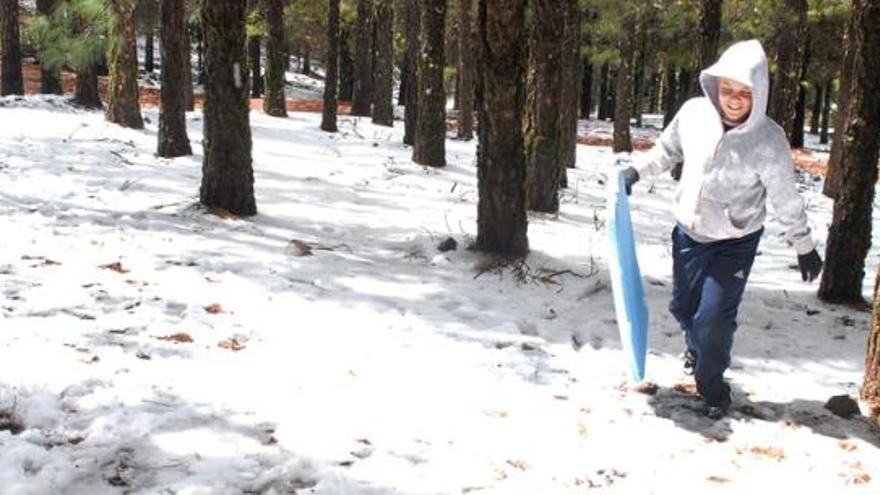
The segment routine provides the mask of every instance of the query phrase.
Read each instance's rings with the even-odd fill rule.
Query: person
[[[653,148],[638,162],[622,171],[628,195],[640,177],[659,174],[683,161],[683,167],[673,210],[676,224],[672,232],[673,258],[673,290],[669,309],[682,327],[686,340],[685,366],[693,375],[707,415],[714,419],[723,418],[731,404],[731,391],[723,375],[730,363],[737,314],[762,234],[767,199],[784,230],[784,238],[797,252],[802,279],[811,282],[820,274],[822,264],[808,225],[804,202],[797,190],[789,144],[781,127],[766,115],[768,96],[768,64],[764,50],[757,40],[747,40],[730,45],[715,64],[701,72],[700,81],[704,96],[691,99],[683,105]]]

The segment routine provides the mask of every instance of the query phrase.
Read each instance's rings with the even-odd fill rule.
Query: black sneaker
[[[689,376],[691,376],[694,374],[696,362],[695,356],[693,352],[689,350],[686,350],[682,353],[681,357],[683,364],[684,373]]]
[[[715,420],[719,420],[726,416],[728,412],[728,408],[723,406],[706,405],[705,411],[705,415],[710,419]]]

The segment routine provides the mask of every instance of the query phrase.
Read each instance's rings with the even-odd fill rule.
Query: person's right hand
[[[638,171],[633,167],[630,166],[623,170],[621,173],[624,179],[626,194],[629,195],[631,194],[632,186],[640,179]]]

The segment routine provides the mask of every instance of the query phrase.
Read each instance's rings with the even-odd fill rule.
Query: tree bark
[[[373,123],[382,126],[393,127],[393,91],[394,83],[393,79],[394,57],[393,43],[394,29],[394,8],[392,0],[374,0],[375,6],[376,38],[375,36],[376,53],[374,79],[375,86],[372,119]]]
[[[560,165],[561,169],[559,185],[564,188],[568,186],[567,177],[567,169],[576,167],[576,146],[578,119],[580,68],[579,50],[580,14],[577,1],[561,0],[565,7],[563,40],[562,49],[562,87],[560,120],[560,145],[561,149],[560,158]]]
[[[58,70],[45,67],[41,61],[41,93],[46,94],[62,94],[62,88]],[[37,0],[36,4],[37,12],[42,15],[49,15],[53,10],[57,0]]]
[[[418,164],[441,168],[446,165],[445,154],[445,140],[446,136],[445,117],[446,96],[443,85],[443,75],[445,63],[444,48],[446,0],[421,0],[421,22],[418,76],[418,111],[417,128],[413,153],[413,161]]]
[[[522,113],[524,102],[524,67],[526,40],[525,17],[526,0],[480,0],[479,22],[482,64],[480,116],[478,154],[478,230],[475,248],[484,252],[508,256],[525,256],[528,251],[525,178],[526,172],[522,128]]]
[[[599,94],[599,98],[597,119],[604,122],[608,117],[608,102],[609,98],[608,94],[609,78],[609,64],[606,60],[601,67],[600,72]]]
[[[287,117],[285,89],[285,74],[288,64],[288,55],[286,47],[284,24],[284,0],[264,0],[264,15],[268,27],[266,53],[266,63],[263,106],[264,113],[276,117]],[[334,59],[335,55],[331,55],[327,58]],[[328,63],[328,77],[330,72]],[[325,80],[325,85],[329,81]]]
[[[828,144],[829,140],[829,128],[831,107],[831,103],[832,81],[829,80],[826,84],[823,94],[823,103],[822,116],[820,126],[820,144]]]
[[[337,85],[339,69],[338,65],[340,49],[340,34],[339,30],[340,16],[340,0],[328,0],[327,47],[327,63],[324,92],[321,129],[328,132],[337,132]]]
[[[868,404],[870,416],[875,418],[880,416],[880,303],[880,267],[878,267],[875,282],[873,296],[874,303],[871,318],[865,358],[863,383],[860,390],[860,397]]]
[[[700,33],[700,42],[698,46],[698,58],[700,70],[707,68],[714,63],[717,56],[719,42],[722,26],[722,8],[723,0],[701,0]],[[695,95],[700,95],[700,90],[698,81]]]
[[[250,98],[260,98],[262,94],[261,48],[261,39],[259,35],[255,35],[248,38],[247,45],[247,55],[251,73],[250,77],[251,87]]]
[[[187,79],[185,75],[186,65],[184,59],[190,54],[186,42],[186,35],[184,21],[184,0],[161,0],[160,5],[160,45],[162,68],[160,76],[161,88],[157,154],[162,157],[175,157],[193,154],[191,148],[187,133],[185,116],[186,108],[185,85]]]
[[[631,111],[635,120],[636,127],[642,127],[642,118],[644,94],[645,59],[647,54],[647,42],[645,32],[647,28],[644,24],[645,20],[639,18],[635,27],[636,45],[634,45],[633,64],[633,78]]]
[[[818,135],[819,133],[820,118],[822,109],[822,101],[823,94],[822,87],[817,83],[813,83],[813,100],[811,108],[810,130],[809,133],[813,135]]]
[[[806,96],[805,89],[803,84],[799,84],[797,92],[797,99],[791,137],[791,148],[803,148],[804,144],[804,133],[806,106]]]
[[[373,27],[372,12],[372,0],[357,0],[357,20],[355,36],[354,84],[351,114],[355,116],[370,116],[371,112],[373,67],[372,66],[373,55],[372,38]]]
[[[826,177],[823,189],[823,194],[830,198],[835,200],[839,186],[839,171],[840,157],[843,147],[842,139],[846,132],[849,119],[848,118],[850,87],[855,54],[855,42],[857,27],[854,23],[854,17],[850,16],[847,25],[844,42],[844,56],[840,74],[837,101],[837,111],[834,122],[834,134],[826,169]],[[865,0],[852,0],[852,11],[859,9]]]
[[[583,63],[581,83],[580,102],[580,118],[589,120],[593,104],[592,99],[593,71],[593,67],[588,55],[583,56]]]
[[[124,127],[140,129],[144,126],[140,111],[140,106],[138,96],[138,68],[134,14],[135,1],[131,0],[106,0],[111,14],[111,44],[109,60],[110,66],[109,94],[105,116],[108,121],[116,123]]]
[[[354,63],[351,55],[350,44],[350,29],[340,24],[339,37],[339,51],[338,55],[339,59],[339,100],[348,102],[352,102],[354,86]]]
[[[190,30],[186,27],[183,34],[184,40],[183,65],[184,63],[184,89],[185,107],[186,111],[193,111],[195,107],[195,102],[193,86],[191,52],[192,48],[191,43]]]
[[[144,68],[145,72],[150,73],[154,72],[154,26],[149,22],[144,34],[145,38],[145,55]]]
[[[472,0],[460,0],[459,9],[459,24],[460,28],[459,39],[459,100],[460,101],[458,139],[471,140],[473,136],[475,99],[475,65],[472,14]]]
[[[678,109],[677,106],[677,84],[676,69],[672,65],[668,65],[665,69],[665,79],[663,100],[664,112],[663,126],[664,128],[669,125]]]
[[[248,80],[247,59],[245,52],[245,2],[238,0],[210,0],[202,6],[202,23],[205,39],[205,61],[206,77],[204,111],[204,150],[203,173],[200,195],[200,202],[208,208],[221,208],[237,215],[254,215],[257,211],[254,195],[252,159],[251,155],[252,141],[249,120]]]
[[[873,0],[863,0],[853,10],[851,15],[855,26],[853,42],[854,56],[851,75],[847,79],[851,81],[848,102],[846,134],[840,141],[842,146],[838,171],[840,183],[834,203],[832,223],[829,228],[826,251],[826,262],[819,289],[819,297],[826,302],[859,304],[863,302],[862,287],[865,260],[871,241],[872,208],[878,174],[877,170],[880,147],[880,2]]]
[[[414,146],[416,141],[418,114],[418,70],[419,48],[419,38],[421,18],[419,0],[407,0],[405,14],[406,58],[407,64],[405,68],[408,82],[405,105],[405,131],[403,140],[404,144]]]
[[[795,113],[798,94],[799,78],[804,62],[805,53],[806,19],[808,6],[806,0],[784,0],[783,4],[780,9],[780,18],[777,26],[778,40],[776,59],[777,69],[773,79],[773,87],[768,108],[768,115],[783,128],[790,142],[793,136]]]
[[[0,95],[24,95],[24,89],[21,64],[20,34],[19,19],[19,0],[0,0],[0,29],[2,29],[2,69],[0,76],[1,80],[0,85]]]
[[[98,84],[98,71],[95,63],[80,68],[77,73],[74,99],[74,103],[84,108],[95,109],[99,109],[104,107],[100,98]]]
[[[527,203],[529,209],[553,214],[559,210],[559,196],[560,176],[563,171],[561,164],[562,106],[563,75],[560,69],[563,63],[563,42],[564,30],[558,29],[565,24],[566,6],[562,0],[534,0],[532,6],[533,18],[529,58],[527,100],[524,130],[524,149],[527,171]]]
[[[635,40],[630,36],[622,36],[619,43],[620,59],[617,77],[616,101],[615,105],[613,135],[613,152],[632,152],[632,145],[630,131],[630,122],[632,107],[632,90],[634,74]],[[625,33],[633,33],[636,24],[634,9],[628,0],[625,7],[626,11],[623,27]]]

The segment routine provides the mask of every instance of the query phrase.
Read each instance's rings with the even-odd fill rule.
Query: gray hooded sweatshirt
[[[674,215],[679,225],[690,236],[700,242],[739,238],[760,230],[765,220],[767,198],[784,229],[785,240],[801,255],[814,249],[803,201],[796,188],[794,167],[788,142],[781,127],[766,115],[768,99],[768,66],[765,52],[757,40],[738,42],[728,48],[716,63],[701,73],[700,81],[705,96],[691,99],[685,103],[665,130],[655,146],[636,167],[641,177],[669,171],[677,162],[684,162],[674,208]],[[720,111],[717,80],[721,77],[731,79],[746,85],[751,89],[753,100],[751,113],[745,122],[725,132]]]

